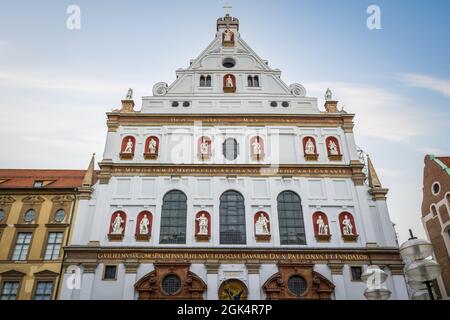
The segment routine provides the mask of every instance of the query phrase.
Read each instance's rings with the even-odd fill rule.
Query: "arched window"
[[[237,191],[230,190],[222,194],[220,198],[220,244],[246,244],[246,231],[245,212],[244,197]]]
[[[248,87],[253,87],[254,86],[253,83],[253,77],[252,76],[248,76]]]
[[[224,141],[223,146],[223,154],[226,159],[231,161],[236,159],[239,153],[238,149],[239,147],[239,145],[236,139],[232,138],[228,138]]]
[[[163,201],[161,216],[160,243],[163,244],[186,244],[186,230],[187,208],[187,198],[185,194],[177,189],[169,192],[164,196]]]
[[[200,76],[200,87],[205,87],[206,83],[205,76],[201,75],[203,76]]]
[[[278,195],[277,202],[280,236],[280,243],[284,245],[302,245],[306,244],[305,230],[300,196],[291,191],[284,191]]]
[[[254,76],[253,81],[253,86],[255,87],[259,87],[259,78],[258,76]]]
[[[211,78],[211,76],[207,76],[206,79],[206,85],[207,87],[211,87],[212,83]]]
[[[433,204],[431,207],[431,211],[433,215],[433,217],[437,216],[438,214],[437,210],[435,205]]]

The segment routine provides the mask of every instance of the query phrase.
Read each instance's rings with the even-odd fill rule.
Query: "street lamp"
[[[420,287],[420,282],[426,286],[430,300],[434,300],[434,296],[432,290],[432,283],[439,275],[441,271],[440,266],[437,262],[431,259],[425,259],[433,255],[433,247],[430,242],[414,237],[411,230],[409,230],[410,234],[410,239],[400,246],[400,254],[407,265],[405,269],[405,273],[409,280],[410,287],[417,290],[423,290],[423,287]],[[423,294],[416,292],[417,297],[415,298],[423,297]]]
[[[366,270],[361,276],[362,281],[366,282],[367,286],[366,290],[364,292],[364,296],[369,300],[385,300],[389,299],[391,295],[391,291],[382,285],[387,279],[388,275],[376,265],[369,265]]]

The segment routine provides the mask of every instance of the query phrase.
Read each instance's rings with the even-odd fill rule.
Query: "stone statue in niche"
[[[133,98],[133,90],[134,89],[130,88],[129,89],[126,96],[126,100],[132,100]]]
[[[231,30],[227,29],[224,33],[224,39],[223,37],[224,42],[232,42],[233,40],[233,32]]]
[[[205,214],[206,213],[202,213],[202,214],[200,217],[196,218],[196,222],[197,220],[199,225],[199,230],[198,235],[208,235],[208,223],[209,223],[208,219]]]
[[[255,224],[255,231],[256,235],[268,235],[270,234],[269,227],[269,221],[263,213],[261,213],[257,220]]]
[[[123,230],[122,223],[123,225],[123,220],[120,214],[117,214],[115,219],[112,224],[112,234],[122,234]]]
[[[152,137],[149,143],[148,150],[150,154],[156,154],[157,143],[155,139],[153,138]]]
[[[133,143],[130,137],[127,142],[126,147],[123,153],[131,153],[129,154],[133,153]]]
[[[350,219],[349,219],[348,215],[345,215],[344,220],[342,222],[343,230],[343,234],[346,235],[354,235],[353,232],[353,226]]]
[[[200,144],[200,154],[204,155],[208,155],[209,151],[209,142],[206,140],[202,140],[202,142]]]
[[[256,155],[261,155],[263,150],[261,144],[258,140],[259,139],[255,139],[255,140],[252,144],[253,150],[253,154]]]
[[[149,232],[149,228],[150,222],[147,216],[147,214],[144,214],[144,215],[140,222],[139,229],[139,233],[142,235],[147,235]]]
[[[336,143],[332,140],[331,139],[328,146],[329,154],[332,155],[339,155],[338,147],[337,147]]]
[[[332,101],[332,93],[330,89],[329,88],[326,90],[325,97],[325,101]]]
[[[306,143],[305,148],[305,154],[309,155],[313,155],[317,153],[316,152],[314,144],[311,138],[309,138]]]
[[[226,77],[226,81],[225,86],[228,88],[232,88],[234,87],[234,83],[232,78],[231,75],[228,75],[227,79]]]
[[[316,223],[318,226],[318,235],[328,235],[328,230],[329,228],[327,224],[325,224],[324,219],[323,221],[322,216],[319,215],[317,220]]]

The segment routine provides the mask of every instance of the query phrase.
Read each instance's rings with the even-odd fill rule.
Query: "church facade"
[[[176,70],[177,79],[171,84],[156,83],[152,96],[143,97],[141,110],[136,111],[131,88],[120,108],[107,113],[108,134],[98,180],[89,199],[80,200],[70,244],[66,249],[64,282],[61,289],[60,299],[234,299],[362,299],[366,284],[359,279],[366,267],[376,263],[389,274],[386,286],[392,292],[391,299],[409,299],[394,229],[389,217],[386,201],[387,190],[380,183],[370,159],[361,159],[353,134],[353,115],[339,109],[329,89],[326,93],[324,110],[319,109],[317,98],[307,96],[305,88],[299,84],[286,85],[281,79],[281,72],[259,57],[240,36],[239,20],[228,15],[218,19],[215,38],[205,50],[185,68]]]

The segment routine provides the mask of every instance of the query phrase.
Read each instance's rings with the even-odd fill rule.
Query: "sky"
[[[423,1],[339,0],[229,0],[232,15],[240,19],[241,36],[271,67],[282,70],[282,78],[288,85],[295,82],[305,86],[310,96],[319,98],[319,105],[323,105],[323,94],[328,86],[347,112],[355,113],[355,133],[357,145],[370,155],[384,186],[390,189],[388,201],[391,218],[396,225],[400,242],[407,240],[409,227],[420,237],[426,237],[420,220],[422,195],[423,163],[425,154],[450,155],[448,124],[450,117],[450,2],[445,0]],[[92,152],[97,154],[97,161],[101,160],[107,133],[105,113],[120,106],[120,101],[130,87],[134,89],[135,98],[151,95],[153,85],[158,82],[172,83],[175,79],[175,69],[188,66],[214,38],[216,19],[224,14],[225,1],[215,0],[116,1],[48,0],[32,1],[1,1],[0,9],[0,168],[47,168],[86,169]],[[80,30],[67,29],[67,7],[77,5],[81,11]],[[380,7],[381,29],[370,30],[367,26],[369,5]]]

